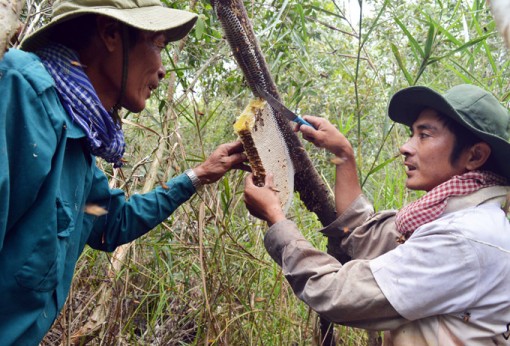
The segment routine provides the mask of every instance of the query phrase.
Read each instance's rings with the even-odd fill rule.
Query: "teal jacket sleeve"
[[[49,92],[52,82],[49,76],[41,73],[40,63],[34,60],[30,61],[20,69],[11,68],[8,62],[19,58],[15,57],[11,59],[4,59],[0,68],[0,91],[1,95],[0,108],[0,251],[1,253],[8,230],[13,228],[33,206],[40,193],[48,183],[47,177],[52,165],[53,150],[56,146],[62,135],[58,128],[62,129],[64,123],[58,124],[49,116],[53,109],[60,109],[60,104],[54,92]],[[53,205],[55,201],[38,201],[37,205],[41,211],[41,215],[49,215],[42,211],[43,206]],[[37,213],[36,209],[30,212]]]
[[[94,174],[94,180],[87,204],[98,205],[106,210],[108,214],[95,218],[92,231],[87,242],[93,248],[105,251],[112,251],[118,246],[129,242],[143,235],[166,219],[174,210],[191,197],[196,191],[187,175],[182,174],[172,179],[166,184],[168,188],[158,187],[147,194],[134,194],[127,201],[123,191],[118,189],[109,190],[107,178],[102,171],[96,168]]]

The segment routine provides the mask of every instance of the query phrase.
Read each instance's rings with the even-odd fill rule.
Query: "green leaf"
[[[412,78],[405,66],[399,51],[396,45],[392,43],[391,44],[391,48],[394,55],[397,60],[397,62],[407,81],[409,85],[413,85],[414,83]]]
[[[301,21],[301,30],[303,38],[303,41],[308,41],[308,36],[307,32],[306,25],[307,24],[303,8],[301,4],[297,4],[296,7],[297,13],[299,14]]]
[[[463,66],[458,63],[459,62],[453,61],[452,60],[453,65],[449,64],[445,64],[446,68],[455,73],[458,77],[462,79],[464,83],[473,84],[482,84],[480,80]]]
[[[195,36],[197,40],[200,40],[202,37],[205,30],[205,24],[203,20],[199,17],[196,22],[195,27]]]
[[[399,155],[395,155],[395,156],[389,159],[378,165],[372,169],[368,172],[367,176],[374,174],[401,156]]]
[[[436,62],[452,55],[458,52],[460,52],[466,50],[470,47],[475,45],[482,41],[486,40],[488,37],[492,35],[493,34],[488,34],[483,36],[472,40],[455,49],[440,57],[438,57],[434,58],[433,62]]]
[[[166,100],[161,100],[159,104],[158,109],[159,113],[163,113],[162,112],[166,104]]]
[[[328,15],[334,16],[340,19],[345,20],[345,17],[343,15],[339,15],[335,13],[320,7],[313,5],[309,7],[311,8],[324,13]]]
[[[428,34],[427,35],[427,39],[425,45],[424,54],[425,54],[424,58],[426,59],[430,56],[432,52],[432,48],[433,44],[436,34],[436,29],[432,23],[430,23],[429,26]]]
[[[407,37],[412,47],[420,54],[421,58],[425,58],[425,54],[417,40],[414,37],[407,28],[400,20],[399,18],[395,17],[394,19],[397,24],[402,30]]]

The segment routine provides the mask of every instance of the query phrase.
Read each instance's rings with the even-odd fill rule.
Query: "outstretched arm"
[[[266,221],[271,226],[267,232],[264,241],[265,246],[268,252],[278,265],[282,266],[283,272],[296,295],[313,309],[333,322],[369,329],[383,330],[396,328],[408,322],[395,311],[378,286],[370,270],[369,261],[351,261],[344,266],[331,256],[314,248],[301,234],[293,222],[285,219],[270,173],[266,178],[264,186],[258,187],[253,182],[253,175],[246,176],[244,197],[246,205],[251,214]]]
[[[165,187],[158,187],[149,193],[132,195],[127,201],[122,190],[110,190],[104,173],[96,169],[93,187],[87,202],[92,205],[98,205],[108,213],[100,217],[88,216],[94,223],[94,229],[88,240],[89,246],[106,251],[112,251],[118,246],[138,238],[163,221],[195,193],[195,189],[188,177],[183,174],[175,177],[167,182]],[[246,169],[243,165],[247,158],[242,152],[242,146],[240,142],[234,142],[221,145],[200,165],[193,169],[202,184],[209,184],[218,180],[232,168]]]

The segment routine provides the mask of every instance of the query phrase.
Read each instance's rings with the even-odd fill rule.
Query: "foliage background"
[[[484,0],[362,0],[349,2],[324,0],[253,0],[244,2],[284,103],[301,113],[318,115],[330,119],[351,141],[357,153],[359,174],[365,192],[377,210],[400,207],[415,196],[404,189],[404,169],[398,156],[398,147],[406,140],[407,130],[395,125],[386,117],[386,107],[391,95],[401,88],[417,84],[443,91],[458,83],[472,83],[491,90],[507,107],[510,99],[508,55]],[[205,188],[158,227],[135,243],[120,272],[110,273],[111,255],[86,249],[77,265],[75,281],[65,309],[42,344],[139,345],[314,345],[316,315],[294,297],[282,274],[263,249],[264,224],[249,216],[242,202],[243,172],[231,172],[218,183]],[[128,195],[146,191],[202,161],[218,144],[235,140],[231,124],[252,97],[222,35],[221,29],[208,1],[164,1],[168,6],[195,11],[200,17],[194,30],[185,41],[171,44],[163,56],[168,76],[149,101],[147,109],[138,114],[124,114],[124,127],[128,141],[127,164],[120,172],[100,161],[113,186],[123,188]],[[325,239],[316,231],[321,227],[315,216],[305,210],[296,196],[290,215],[310,241],[325,250]],[[46,21],[51,1],[27,1],[24,13],[25,34]],[[309,154],[325,181],[333,185],[334,169],[326,153],[305,143]],[[369,341],[362,331],[337,326],[336,332],[340,345],[366,345]],[[104,309],[104,317],[92,332],[81,328],[93,319],[91,313],[100,304]],[[100,300],[104,283],[115,292],[105,303]]]

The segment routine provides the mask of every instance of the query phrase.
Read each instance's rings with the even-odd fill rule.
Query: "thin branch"
[[[176,102],[178,104],[182,102],[183,102],[186,97],[193,89],[195,85],[199,80],[201,76],[210,66],[215,64],[220,58],[220,57],[224,56],[225,41],[222,41],[221,44],[222,45],[217,53],[208,59],[196,73],[194,78],[191,82],[188,87]]]
[[[311,16],[306,16],[306,20],[307,19],[311,21],[315,21],[315,22],[324,26],[332,30],[337,31],[342,33],[353,37],[357,39],[359,39],[359,37],[357,33],[353,32],[348,32],[344,30],[340,29],[329,24],[319,20],[315,18],[309,17]]]

